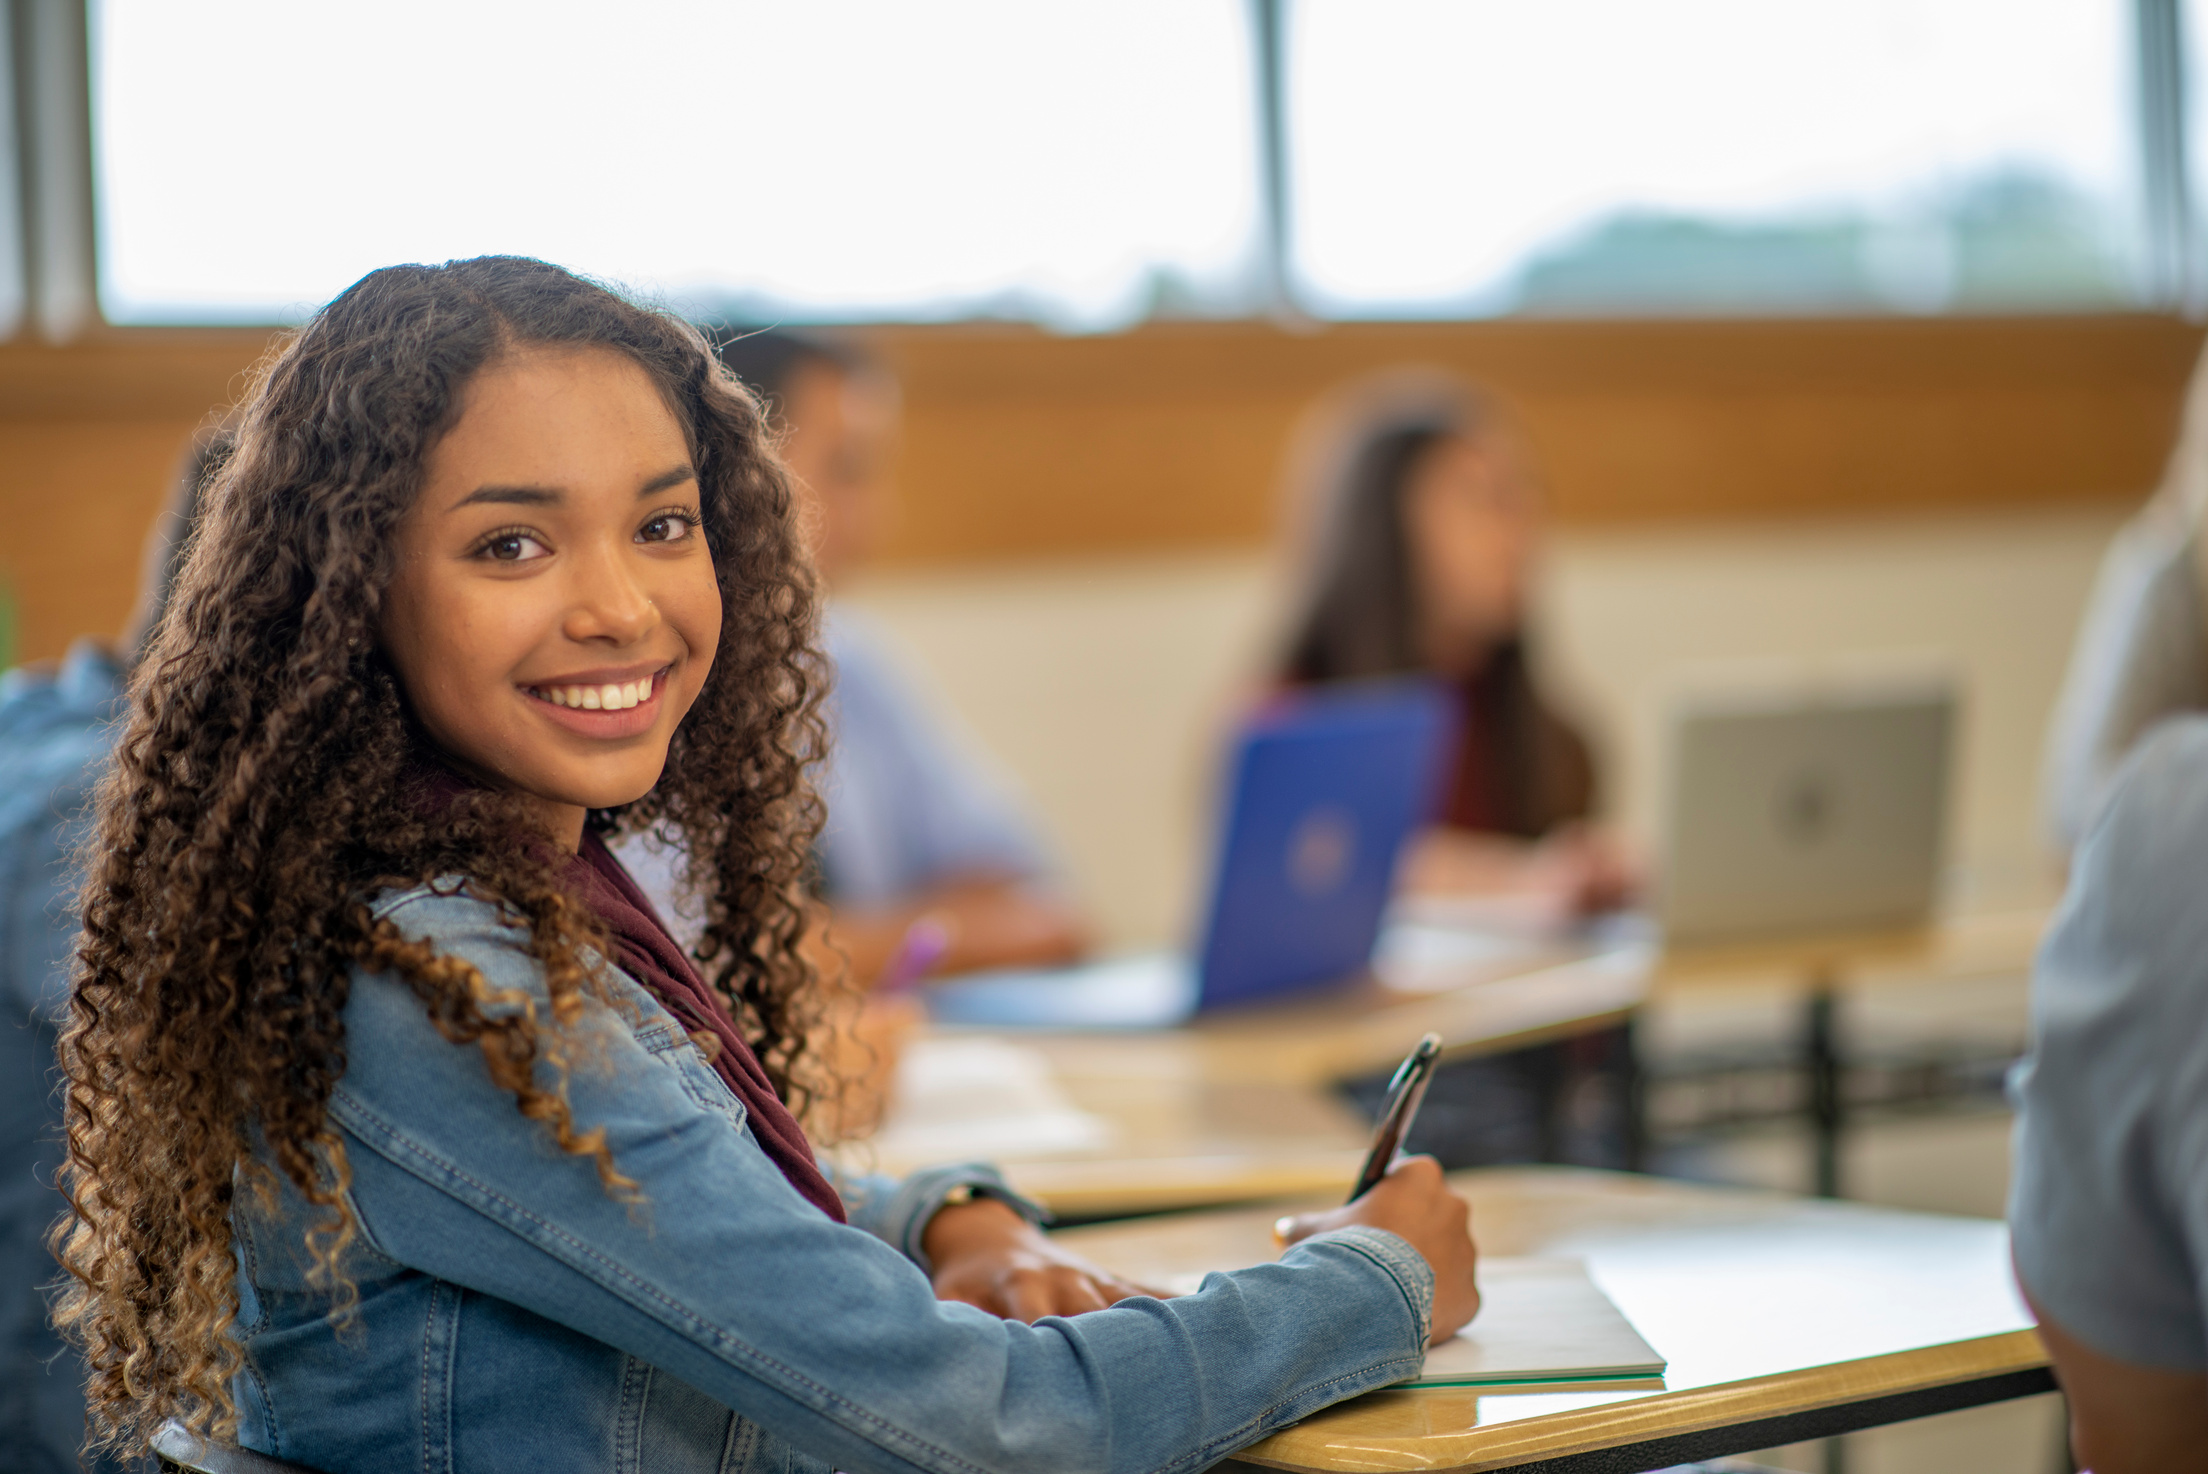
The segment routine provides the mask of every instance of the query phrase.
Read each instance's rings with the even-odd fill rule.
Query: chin
[[[649,793],[657,781],[658,773],[656,769],[650,775],[631,775],[616,780],[602,773],[546,775],[547,782],[531,786],[532,791],[557,803],[591,809],[617,808],[633,802]]]

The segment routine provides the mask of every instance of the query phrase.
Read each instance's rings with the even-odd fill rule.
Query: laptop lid
[[[1928,917],[1935,903],[1942,866],[1956,698],[1952,680],[1929,676],[1917,680],[1706,698],[1683,705],[1674,721],[1658,912],[1667,941],[1701,942],[1912,925]]]
[[[1398,855],[1405,840],[1437,811],[1454,712],[1445,689],[1427,680],[1399,680],[1305,689],[1282,695],[1244,724],[1235,748],[1207,918],[1197,955],[1200,1009],[1254,1002],[1352,976],[1367,967],[1391,891]]]

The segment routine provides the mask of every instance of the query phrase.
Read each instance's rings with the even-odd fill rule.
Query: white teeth
[[[632,682],[594,686],[550,687],[531,688],[538,696],[552,704],[573,709],[600,710],[623,710],[635,707],[651,699],[655,681],[654,675],[648,675]]]

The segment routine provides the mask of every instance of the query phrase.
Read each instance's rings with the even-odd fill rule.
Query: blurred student
[[[1571,914],[1607,908],[1624,898],[1628,877],[1614,854],[1584,827],[1596,796],[1596,775],[1587,742],[1541,692],[1528,654],[1528,594],[1544,518],[1541,479],[1522,434],[1494,400],[1436,371],[1398,371],[1351,386],[1313,416],[1298,458],[1301,580],[1280,677],[1294,686],[1418,673],[1446,682],[1457,696],[1459,735],[1439,825],[1421,840],[1406,863],[1405,884],[1414,891],[1517,895]]]
[[[920,965],[935,974],[1073,960],[1086,948],[1082,920],[1057,885],[1046,848],[988,759],[940,721],[860,615],[831,603],[824,625],[826,646],[837,673],[827,710],[832,745],[821,785],[829,816],[818,847],[821,893],[831,910],[831,932],[863,985]],[[716,351],[733,374],[767,401],[781,437],[781,454],[806,505],[813,560],[832,596],[869,560],[887,524],[893,498],[888,465],[898,418],[898,386],[886,370],[842,341],[775,330],[727,335]],[[665,861],[633,859],[648,888],[667,886]]]
[[[137,604],[119,641],[80,638],[61,661],[18,667],[0,676],[0,993],[6,1005],[0,1020],[0,1452],[0,1466],[33,1474],[75,1470],[86,1433],[82,1367],[51,1327],[47,1292],[60,1271],[44,1239],[67,1205],[53,1184],[62,1156],[56,1048],[79,926],[70,855],[83,832],[90,791],[109,755],[123,680],[145,637],[159,621],[202,485],[228,448],[227,436],[211,435],[195,444],[148,536]]]
[[[2208,496],[2208,354],[2194,368],[2178,440],[2155,496],[2117,533],[2104,557],[2073,649],[2060,698],[2050,723],[2043,777],[2043,808],[2051,837],[2065,853],[2080,843],[2106,799],[2124,757],[2152,725],[2176,713],[2208,709]]]
[[[1596,778],[1588,744],[1540,691],[1528,653],[1528,596],[1541,534],[1543,494],[1528,445],[1499,405],[1475,389],[1438,371],[1389,372],[1348,387],[1313,413],[1296,448],[1292,541],[1300,548],[1301,579],[1279,678],[1294,686],[1416,674],[1438,678],[1457,694],[1459,734],[1439,823],[1413,844],[1399,882],[1410,892],[1505,901],[1511,914],[1543,925],[1619,905],[1629,891],[1626,869],[1585,823],[1594,806]],[[1631,1038],[1622,1028],[1444,1067],[1436,1076],[1412,1144],[1454,1168],[1536,1160],[1630,1167]],[[1387,1081],[1376,1076],[1347,1085],[1352,1100],[1376,1111]]]
[[[2018,1113],[2009,1214],[2016,1268],[2068,1401],[2077,1466],[2108,1474],[2202,1468],[2208,1452],[2208,911],[2199,900],[2208,866],[2208,720],[2192,716],[2170,722],[2138,745],[2076,855],[2070,891],[2040,954],[2033,983],[2033,1046],[2010,1080]]]

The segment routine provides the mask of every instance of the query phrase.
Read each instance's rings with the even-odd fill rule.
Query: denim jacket
[[[1429,1327],[1434,1282],[1422,1256],[1394,1234],[1362,1227],[1316,1236],[1271,1264],[1207,1277],[1198,1294],[1022,1325],[934,1297],[917,1242],[954,1183],[994,1183],[986,1169],[954,1169],[846,1185],[853,1223],[838,1226],[802,1199],[754,1142],[741,1108],[669,1015],[625,975],[610,973],[619,1006],[587,1009],[569,1089],[578,1129],[604,1128],[617,1168],[642,1186],[636,1205],[607,1194],[588,1158],[567,1155],[492,1082],[476,1049],[444,1040],[403,980],[358,972],[345,1013],[347,1068],[329,1108],[345,1144],[357,1233],[342,1261],[359,1297],[349,1316],[333,1323],[331,1293],[310,1271],[305,1236],[321,1216],[285,1185],[271,1208],[242,1191],[234,1208],[245,1363],[235,1379],[242,1444],[326,1471],[685,1473],[692,1471],[1194,1471],[1330,1403],[1417,1373]],[[487,903],[427,887],[381,899],[376,912],[480,969],[491,986],[544,997],[541,972]]]

